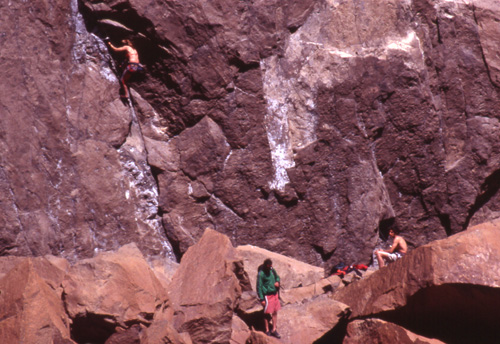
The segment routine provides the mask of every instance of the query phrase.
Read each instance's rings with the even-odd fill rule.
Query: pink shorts
[[[267,295],[265,296],[265,300],[264,313],[268,314],[272,314],[276,312],[281,309],[281,307],[278,293],[271,295]]]

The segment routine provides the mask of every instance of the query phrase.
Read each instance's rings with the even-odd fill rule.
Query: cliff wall
[[[93,256],[96,251],[114,249],[134,241],[146,255],[182,255],[209,226],[227,235],[234,244],[254,244],[323,267],[339,262],[368,262],[380,233],[394,218],[412,247],[459,232],[469,225],[497,217],[500,211],[500,53],[500,6],[494,1],[397,0],[369,1],[310,0],[296,1],[201,1],[89,0],[75,1],[50,0],[32,2],[10,2],[0,6],[0,58],[4,80],[0,85],[0,144],[2,152],[0,170],[0,255],[31,255],[56,254],[71,259]],[[119,65],[125,56],[110,52],[103,40],[107,36],[116,45],[124,38],[132,38],[147,72],[131,82],[131,103],[119,100]]]

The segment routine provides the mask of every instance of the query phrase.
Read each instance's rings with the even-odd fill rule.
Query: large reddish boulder
[[[154,323],[141,333],[140,344],[155,344],[159,343],[178,344],[191,344],[192,342],[188,334],[184,333],[181,334],[177,332],[170,321],[164,320],[155,321]]]
[[[348,317],[350,311],[347,305],[334,300],[328,295],[324,295],[298,303],[285,306],[279,311],[278,330],[284,343],[295,344],[312,343],[326,335],[329,332],[342,320]]]
[[[436,339],[432,339],[417,335],[398,325],[378,319],[368,319],[364,320],[357,320],[350,323],[347,328],[347,334],[342,343],[345,344],[357,344],[361,343],[366,344],[376,344],[381,343],[388,344],[392,343],[396,344],[444,344],[444,342]]]
[[[500,334],[495,320],[500,316],[500,278],[497,267],[500,260],[500,221],[483,226],[479,225],[464,232],[454,235],[447,239],[439,240],[411,251],[404,257],[362,280],[355,282],[344,288],[338,289],[334,296],[338,300],[350,306],[352,310],[351,318],[370,317],[381,317],[403,326],[417,333],[430,337],[436,337],[445,341],[464,340],[468,341],[489,342]]]
[[[342,280],[339,276],[332,275],[327,278],[321,279],[314,283],[301,287],[286,289],[280,291],[280,297],[284,305],[285,304],[300,303],[304,300],[311,299],[317,296],[334,291],[339,287],[343,285]]]
[[[133,324],[143,324],[147,326],[151,324],[156,313],[168,310],[168,296],[166,291],[135,244],[129,244],[114,252],[103,252],[92,258],[80,261],[70,268],[68,274],[63,282],[65,307],[73,322],[72,327],[73,335],[79,342],[86,341],[103,341],[116,332],[117,328],[127,329]],[[160,315],[166,318],[166,313]]]
[[[65,311],[64,304],[61,298],[61,291],[60,284],[64,276],[64,272],[44,258],[20,258],[13,260],[2,258],[0,262],[0,270],[7,271],[0,280],[0,337],[3,343],[24,343],[28,344],[47,343],[53,343],[68,344],[75,343],[70,337],[70,325],[71,321]],[[5,264],[5,260],[9,261]]]
[[[279,275],[281,280],[281,287],[284,289],[290,289],[310,285],[318,281],[324,277],[324,269],[303,262],[253,245],[242,245],[237,247],[237,249],[243,260],[245,269],[250,279],[253,290],[256,291],[256,285],[258,269],[267,258],[271,259],[274,267]]]
[[[233,314],[242,291],[249,288],[248,278],[244,272],[241,258],[236,250],[232,245],[228,237],[211,229],[206,229],[199,242],[190,247],[182,259],[179,267],[173,277],[170,286],[169,293],[175,313],[174,320],[174,326],[181,332],[189,332],[194,343],[228,343],[231,337]]]

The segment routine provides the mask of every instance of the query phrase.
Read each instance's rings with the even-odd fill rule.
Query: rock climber
[[[280,278],[276,271],[273,268],[271,259],[266,259],[259,269],[257,280],[257,291],[259,299],[264,307],[264,316],[265,330],[267,335],[276,337],[277,338],[281,338],[277,331],[277,326],[278,312],[281,308],[279,297]],[[270,320],[272,323],[272,329],[270,332]]]
[[[132,42],[128,39],[125,39],[120,42],[124,45],[120,47],[116,47],[110,42],[108,42],[109,46],[115,51],[126,51],[128,60],[128,62],[121,76],[120,81],[123,88],[123,92],[122,97],[128,99],[129,95],[128,89],[126,83],[133,74],[143,70],[143,68],[139,60],[139,56],[137,50],[133,46]]]
[[[389,231],[389,236],[393,239],[393,243],[389,250],[376,250],[375,253],[380,268],[385,266],[385,261],[392,262],[403,257],[407,252],[407,244],[403,237],[399,236],[399,230],[395,228],[391,228]]]

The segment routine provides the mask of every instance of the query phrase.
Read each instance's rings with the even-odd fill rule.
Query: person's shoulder
[[[399,244],[400,245],[406,245],[406,242],[404,238],[400,236],[399,236],[395,238],[395,243]]]

